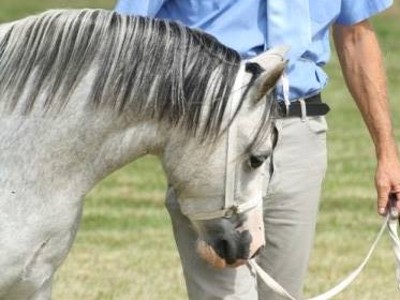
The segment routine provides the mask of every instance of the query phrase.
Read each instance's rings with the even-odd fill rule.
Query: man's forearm
[[[394,141],[388,101],[388,97],[385,73],[383,67],[381,51],[374,32],[369,23],[367,21],[351,26],[334,25],[334,39],[343,73],[348,87],[362,115],[374,142],[378,159],[384,159],[397,154],[396,146]]]
[[[389,193],[396,193],[398,200],[396,206],[398,211],[400,211],[400,164],[392,126],[388,98],[386,79],[383,64],[381,51],[374,32],[368,21],[366,21],[350,26],[334,25],[333,35],[342,71],[349,89],[359,109],[368,128],[374,143],[378,162],[375,177],[378,199],[377,204],[378,212],[383,215],[387,212]]]

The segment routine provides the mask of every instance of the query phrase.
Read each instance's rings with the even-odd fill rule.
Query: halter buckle
[[[233,216],[238,214],[239,212],[239,206],[236,204],[232,205],[231,207],[227,208],[225,213],[224,218],[231,218]]]

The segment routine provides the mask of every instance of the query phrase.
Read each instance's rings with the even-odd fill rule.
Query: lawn
[[[185,299],[185,288],[178,255],[173,240],[170,223],[163,201],[166,184],[160,165],[156,158],[150,157],[138,161],[117,172],[98,185],[86,198],[83,220],[72,251],[56,276],[53,298],[58,300],[83,299],[144,299]],[[348,93],[344,87],[335,55],[327,68],[332,80],[323,96],[333,110],[328,116],[329,128],[329,169],[327,174],[317,229],[316,242],[306,283],[306,294],[310,296],[324,291],[332,286],[356,267],[363,258],[381,224],[381,220],[375,213],[375,194],[373,182],[375,163],[374,152],[366,130]],[[393,254],[387,238],[380,245],[372,260],[363,274],[349,289],[335,299],[345,300],[360,299],[366,300],[398,299],[400,295],[396,289]],[[400,27],[398,21],[400,17],[400,4],[382,16],[375,18],[373,22],[380,38],[388,72],[393,118],[398,142],[400,135],[400,39]],[[25,1],[21,0],[0,0],[0,23],[50,8],[69,7],[96,7],[113,8],[114,0],[76,0],[70,1],[58,0]]]

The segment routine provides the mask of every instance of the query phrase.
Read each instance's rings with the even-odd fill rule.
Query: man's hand
[[[378,213],[384,215],[389,212],[394,217],[398,217],[400,210],[400,165],[397,159],[393,159],[393,161],[378,161],[378,165],[376,170],[375,181],[378,199],[377,205]],[[390,194],[392,194],[398,200],[393,203],[388,202]]]

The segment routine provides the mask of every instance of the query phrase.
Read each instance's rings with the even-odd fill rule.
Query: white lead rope
[[[387,221],[389,234],[392,242],[392,247],[394,252],[397,265],[396,268],[396,276],[398,288],[400,291],[400,241],[398,233],[398,223],[396,219],[390,219]]]
[[[351,284],[362,271],[372,255],[386,228],[388,229],[391,239],[396,261],[396,273],[398,288],[400,288],[400,242],[398,234],[398,219],[392,219],[388,214],[376,238],[362,263],[342,281],[334,287],[321,295],[308,299],[309,300],[328,300],[340,293]],[[252,259],[249,264],[266,285],[276,293],[289,300],[298,300],[291,295],[278,283],[269,275]]]

